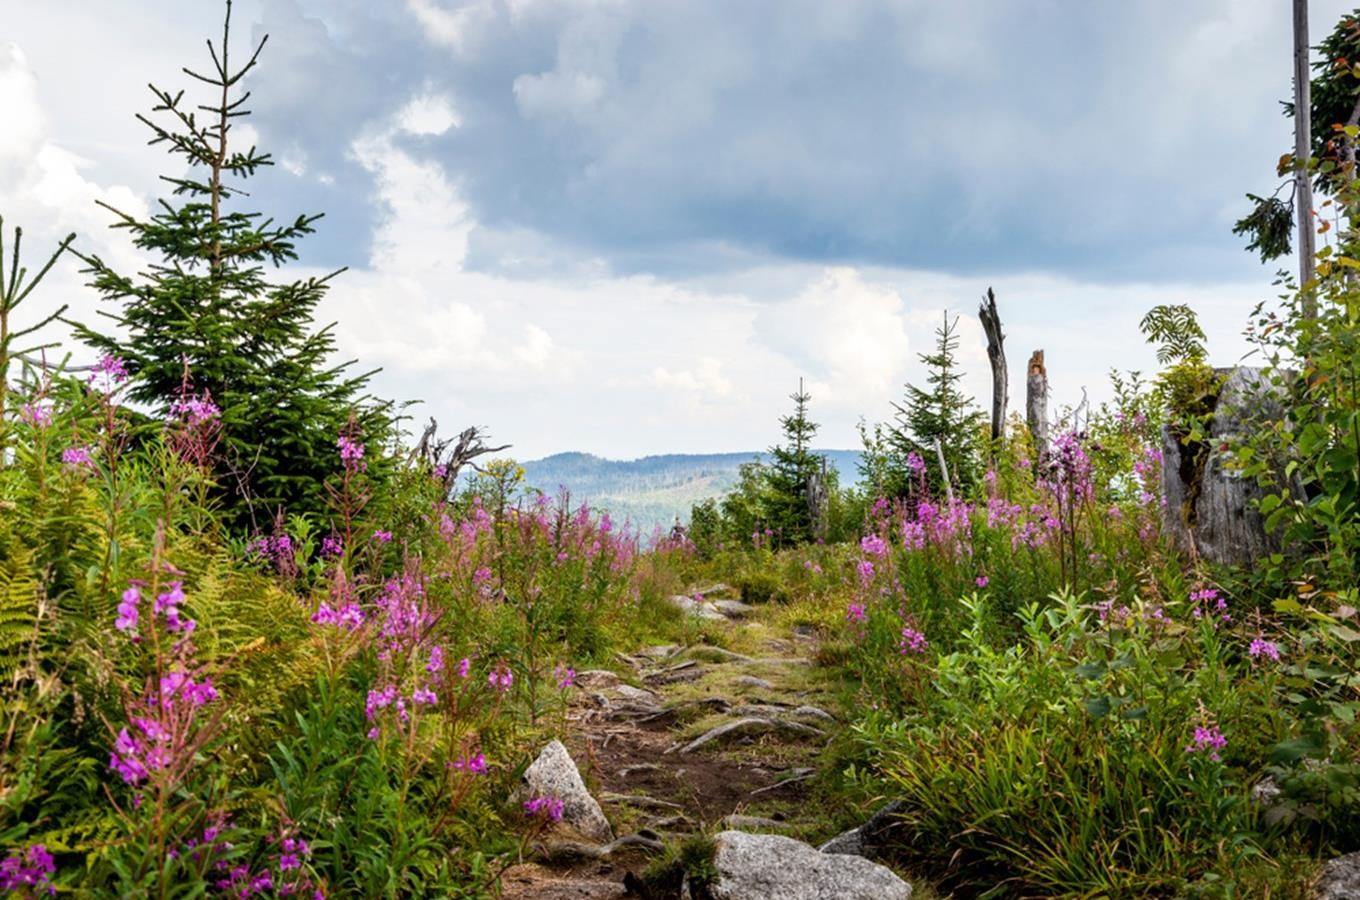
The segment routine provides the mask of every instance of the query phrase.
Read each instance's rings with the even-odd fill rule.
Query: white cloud
[[[659,387],[672,389],[686,395],[686,401],[692,403],[709,403],[729,396],[732,392],[732,383],[723,373],[723,362],[715,357],[700,357],[692,368],[674,371],[660,365],[652,371],[651,382]]]
[[[461,124],[459,117],[446,97],[436,94],[421,94],[408,102],[397,115],[397,121],[400,128],[408,134],[419,136],[436,136],[445,134],[450,128],[457,127]]]
[[[493,4],[484,0],[473,0],[462,5],[456,5],[451,9],[438,0],[408,0],[407,7],[424,29],[431,40],[461,53],[467,52],[475,45],[478,28],[495,14]]]

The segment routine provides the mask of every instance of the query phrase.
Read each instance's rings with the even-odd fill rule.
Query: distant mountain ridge
[[[722,497],[736,484],[741,464],[768,458],[765,452],[654,455],[632,460],[611,460],[581,452],[566,452],[523,463],[526,484],[552,494],[565,487],[575,500],[609,510],[615,520],[628,519],[648,532],[655,526],[669,527],[677,519],[687,523],[692,504],[705,499]],[[842,487],[858,482],[859,450],[815,450],[828,458],[829,465],[838,471]]]

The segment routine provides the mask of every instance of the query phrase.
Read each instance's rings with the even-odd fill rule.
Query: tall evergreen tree
[[[823,458],[811,451],[811,441],[819,426],[808,417],[808,405],[811,398],[800,379],[798,391],[790,396],[795,405],[793,413],[780,418],[785,443],[771,447],[769,453],[771,458],[766,473],[766,516],[768,525],[780,536],[781,542],[788,544],[804,543],[812,538],[813,520],[808,491],[810,479],[820,473],[824,464]]]
[[[951,483],[966,488],[973,484],[978,474],[977,435],[984,419],[972,400],[959,386],[963,375],[956,363],[958,317],[951,318],[946,311],[942,326],[936,330],[935,352],[917,355],[927,368],[926,388],[908,384],[904,407],[894,403],[896,424],[888,428],[887,438],[896,493],[903,494],[916,480],[908,461],[913,454],[923,462],[931,489],[943,490],[944,481],[938,461],[942,451]]]
[[[382,438],[391,424],[385,407],[364,395],[370,373],[349,375],[349,363],[335,365],[332,326],[315,329],[313,317],[334,275],[275,283],[267,278],[266,266],[275,269],[297,258],[296,242],[313,232],[320,215],[302,215],[283,225],[238,207],[246,194],[240,185],[273,161],[253,146],[244,151],[232,145],[233,125],[249,114],[242,79],[256,67],[267,36],[242,65],[233,69],[230,51],[231,1],[227,0],[220,48],[207,41],[212,63],[208,74],[183,70],[212,94],[206,103],[187,102],[184,92],[151,87],[156,100],[150,115],[137,116],[151,131],[153,140],[186,166],[180,175],[164,176],[172,191],[153,216],[143,221],[105,204],[138,247],[156,259],[145,274],[119,274],[97,256],[82,254],[93,288],[121,306],[111,314],[124,338],[82,328],[82,339],[99,350],[120,356],[136,379],[129,396],[164,413],[182,392],[186,374],[194,394],[207,395],[221,408],[222,440],[217,482],[244,522],[262,523],[283,506],[292,511],[318,510],[324,505],[324,479],[339,468],[335,438],[355,412],[370,442]]]

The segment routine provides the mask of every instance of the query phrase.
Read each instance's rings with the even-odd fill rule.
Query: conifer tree
[[[336,272],[323,277],[274,283],[265,272],[297,259],[296,242],[313,232],[320,215],[303,215],[282,224],[240,208],[246,194],[240,185],[272,162],[269,154],[233,145],[233,125],[249,114],[243,78],[254,70],[268,37],[235,69],[230,51],[231,1],[227,0],[220,48],[208,40],[211,67],[206,75],[184,68],[184,72],[211,95],[205,104],[188,101],[184,92],[151,87],[156,100],[150,115],[137,116],[152,132],[151,144],[163,146],[183,167],[164,179],[172,188],[151,218],[140,220],[104,203],[139,249],[155,258],[147,272],[135,276],[116,272],[97,256],[80,254],[95,290],[120,307],[110,315],[124,336],[103,335],[82,327],[80,336],[97,350],[120,356],[136,379],[130,398],[165,413],[183,390],[186,370],[193,393],[209,396],[221,410],[222,436],[217,482],[242,523],[263,524],[282,506],[297,513],[323,508],[325,478],[339,468],[335,439],[355,412],[371,445],[380,441],[391,426],[386,407],[363,395],[371,373],[349,374],[350,363],[334,364],[332,326],[314,328],[314,314]]]
[[[811,451],[811,441],[819,426],[808,418],[808,404],[811,398],[800,379],[798,391],[790,396],[795,405],[793,413],[780,419],[785,443],[769,448],[770,460],[766,473],[766,517],[768,525],[780,536],[781,542],[788,544],[802,543],[811,539],[813,522],[808,497],[809,480],[822,470],[823,458]]]
[[[887,442],[891,455],[895,493],[904,495],[915,480],[908,459],[914,455],[924,464],[930,488],[942,491],[944,484],[936,444],[940,445],[952,484],[967,488],[975,482],[978,467],[977,434],[983,419],[972,398],[966,395],[960,386],[962,375],[956,364],[958,316],[951,319],[946,311],[942,326],[936,329],[935,352],[917,355],[927,368],[926,389],[908,383],[904,407],[894,403],[896,424],[888,429]]]

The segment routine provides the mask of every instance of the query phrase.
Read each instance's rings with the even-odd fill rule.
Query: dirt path
[[[568,717],[568,734],[563,738],[618,836],[633,835],[671,845],[687,835],[730,828],[784,834],[810,841],[826,836],[827,825],[809,799],[808,780],[835,723],[831,693],[811,659],[816,644],[810,633],[775,625],[775,610],[743,608],[733,602],[718,603],[731,617],[703,622],[704,632],[720,635],[730,651],[704,643],[645,648],[631,656],[620,656],[617,672],[593,671],[579,675],[580,694]],[[647,865],[648,854],[636,846],[623,847],[601,858],[584,858],[575,848],[564,846],[551,861],[512,867],[503,878],[504,897],[514,900],[579,900],[645,896],[634,878]]]

